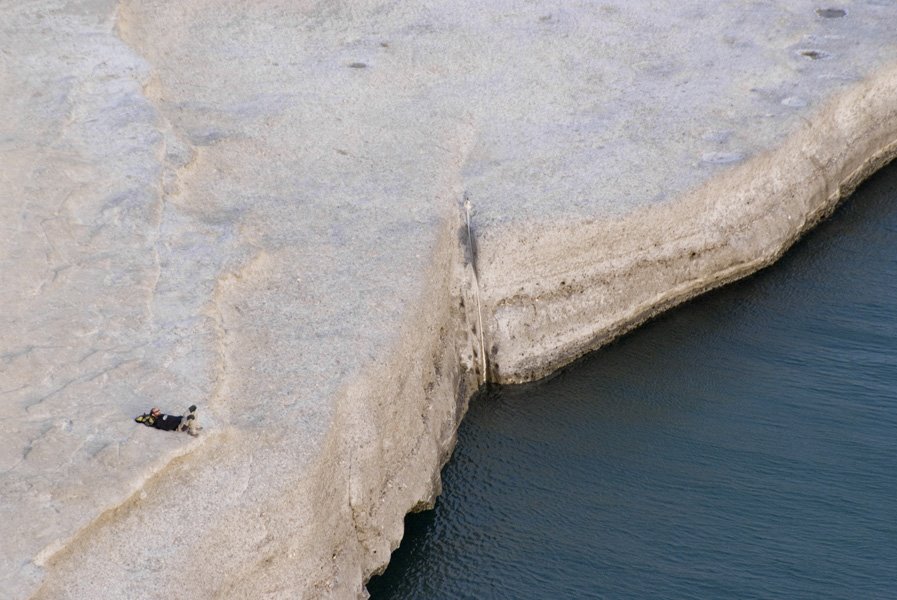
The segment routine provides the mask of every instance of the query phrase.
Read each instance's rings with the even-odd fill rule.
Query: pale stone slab
[[[400,537],[404,512],[432,500],[484,348],[493,379],[523,380],[562,364],[662,307],[767,263],[876,162],[896,138],[893,63],[897,62],[897,5],[879,0],[858,0],[825,6],[807,1],[470,2],[68,2],[0,4],[0,158],[0,305],[0,587],[12,598],[349,597],[363,593],[363,579],[384,564]],[[173,413],[198,403],[205,430],[199,439],[145,429],[131,420],[153,404]],[[458,206],[465,195],[472,202],[483,325],[477,325],[475,287]],[[806,154],[819,163],[815,178],[783,159]],[[577,278],[585,299],[571,302],[568,288]],[[715,243],[720,253],[691,259]]]

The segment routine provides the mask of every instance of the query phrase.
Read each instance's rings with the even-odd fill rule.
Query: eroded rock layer
[[[897,133],[897,6],[880,0],[854,0],[833,6],[797,1],[645,2],[306,2],[42,0],[1,6],[0,189],[0,304],[0,588],[11,598],[350,597],[364,594],[363,581],[383,566],[401,537],[403,514],[432,502],[468,398],[481,380],[521,381],[544,375],[672,304],[766,265],[893,152]],[[154,404],[174,414],[197,403],[205,429],[197,439],[139,427],[131,419]]]

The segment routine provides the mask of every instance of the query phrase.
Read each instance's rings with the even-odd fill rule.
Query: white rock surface
[[[769,263],[856,182],[892,154],[897,127],[897,4],[881,0],[856,0],[832,6],[803,1],[639,2],[275,2],[130,2],[43,0],[0,5],[0,157],[0,274],[0,499],[0,590],[10,598],[347,597],[363,594],[363,578],[382,566],[401,535],[403,514],[438,493],[438,469],[448,454],[485,346],[494,380],[522,381],[554,369],[662,308]],[[198,403],[205,433],[197,439],[140,428],[131,419],[154,404],[174,413]],[[466,195],[473,204],[484,327],[478,327],[458,205]]]

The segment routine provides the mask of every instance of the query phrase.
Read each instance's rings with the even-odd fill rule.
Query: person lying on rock
[[[184,431],[193,436],[197,436],[200,429],[196,419],[196,405],[190,406],[186,415],[176,416],[161,413],[160,409],[153,407],[150,411],[135,418],[136,422],[141,423],[147,426],[162,430],[171,431]]]

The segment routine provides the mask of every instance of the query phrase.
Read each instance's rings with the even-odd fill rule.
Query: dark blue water
[[[769,270],[670,312],[545,382],[488,391],[473,400],[453,458],[444,471],[444,493],[434,510],[406,519],[406,538],[385,575],[370,582],[372,598],[897,598],[897,164],[868,181],[840,210]]]

